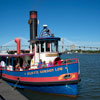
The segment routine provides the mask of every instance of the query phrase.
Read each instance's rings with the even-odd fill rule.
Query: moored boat
[[[1,74],[3,79],[7,81],[10,85],[21,88],[32,89],[30,90],[36,91],[50,93],[65,95],[76,96],[77,94],[77,86],[79,81],[79,71],[78,60],[77,58],[69,59],[64,60],[59,57],[58,46],[58,41],[60,41],[60,39],[59,37],[55,37],[54,34],[52,34],[47,25],[44,25],[42,30],[39,36],[38,37],[37,30],[37,12],[35,11],[31,11],[30,14],[29,25],[30,23],[30,41],[29,39],[30,44],[30,48],[29,53],[21,53],[20,46],[20,41],[22,41],[18,38],[14,39],[17,44],[17,52],[12,52],[12,55],[9,51],[9,53],[4,55],[2,54],[0,54],[0,61],[4,63],[2,64],[1,65],[2,70]]]

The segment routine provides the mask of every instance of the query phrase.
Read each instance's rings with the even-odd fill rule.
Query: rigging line
[[[17,77],[17,81],[14,86],[14,88],[15,90],[17,86],[20,81],[19,77],[18,79]]]

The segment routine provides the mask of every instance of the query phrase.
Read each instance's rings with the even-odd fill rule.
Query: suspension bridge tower
[[[62,39],[62,52],[66,51],[64,49],[64,36]]]

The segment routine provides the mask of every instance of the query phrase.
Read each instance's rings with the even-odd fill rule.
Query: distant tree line
[[[66,48],[65,53],[71,52],[72,53],[100,53],[100,50],[80,50],[82,49],[74,50],[67,50]]]

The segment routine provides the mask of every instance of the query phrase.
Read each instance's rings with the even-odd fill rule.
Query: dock
[[[28,99],[23,95],[15,89],[9,85],[8,86],[8,82],[7,84],[4,80],[0,79],[0,100],[30,100]]]

